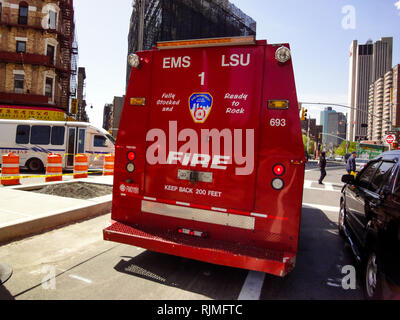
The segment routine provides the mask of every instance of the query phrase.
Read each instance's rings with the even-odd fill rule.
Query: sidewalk
[[[97,198],[86,200],[75,199],[37,193],[28,191],[38,187],[53,184],[80,182],[108,185],[113,185],[113,176],[89,176],[89,178],[76,180],[66,179],[62,182],[48,183],[38,183],[38,179],[34,179],[36,184],[25,184],[18,186],[0,188],[0,245],[27,236],[40,233],[44,231],[70,223],[92,217],[108,213],[111,211],[112,194]]]

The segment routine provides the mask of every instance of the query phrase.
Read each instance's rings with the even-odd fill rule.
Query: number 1
[[[201,79],[201,85],[203,86],[205,82],[205,72],[202,73],[198,75]]]

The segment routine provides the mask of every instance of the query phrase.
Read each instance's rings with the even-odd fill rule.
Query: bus
[[[47,121],[31,120],[4,120],[0,119],[0,154],[7,154],[12,152],[19,155],[20,159],[20,167],[26,167],[29,171],[38,172],[43,171],[47,163],[48,154],[52,153],[56,153],[63,156],[63,169],[73,169],[75,155],[83,153],[88,155],[89,165],[89,169],[103,169],[104,155],[115,152],[113,137],[105,130],[94,126],[88,123],[78,122]]]

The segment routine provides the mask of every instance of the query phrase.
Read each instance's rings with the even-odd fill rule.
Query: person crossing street
[[[319,181],[319,184],[322,185],[323,185],[323,181],[326,176],[326,153],[322,151],[319,163],[321,174]]]

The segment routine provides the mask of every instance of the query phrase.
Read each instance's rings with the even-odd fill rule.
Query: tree
[[[357,142],[355,142],[343,141],[338,148],[335,149],[335,153],[338,155],[343,156],[346,154],[346,144],[350,144],[349,145],[347,152],[348,153],[350,153],[354,151],[357,151]]]

